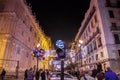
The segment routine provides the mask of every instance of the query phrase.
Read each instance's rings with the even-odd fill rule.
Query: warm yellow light
[[[80,45],[82,44],[78,44],[78,47],[82,46]]]
[[[35,56],[33,52],[32,55],[33,56]]]
[[[39,44],[38,42],[37,47],[40,47],[40,43]]]
[[[82,44],[84,42],[81,40],[79,40],[79,43]]]

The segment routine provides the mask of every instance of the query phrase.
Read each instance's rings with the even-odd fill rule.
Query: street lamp
[[[38,64],[39,58],[40,58],[44,56],[44,49],[40,49],[40,44],[38,44],[35,46],[34,47],[32,50],[32,54],[30,54],[34,57],[36,57],[37,61],[37,72],[38,70]]]
[[[66,58],[65,47],[65,45],[63,41],[61,40],[57,40],[56,43],[56,45],[58,48],[56,51],[57,54],[59,59],[61,60],[61,80],[64,80],[64,58]]]

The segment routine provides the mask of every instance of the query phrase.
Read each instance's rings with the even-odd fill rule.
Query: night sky
[[[88,9],[90,0],[27,0],[27,1],[32,8],[33,15],[34,14],[35,14],[37,19],[42,27],[42,28],[47,36],[51,37],[52,41],[55,45],[56,40],[60,39],[68,43],[69,42],[74,41],[75,36],[77,33],[80,26],[82,20],[83,20],[85,13],[87,10]]]

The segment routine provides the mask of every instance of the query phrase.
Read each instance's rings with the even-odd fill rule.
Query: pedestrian
[[[97,79],[98,80],[104,80],[104,74],[102,70],[101,72],[97,73],[96,77]]]
[[[80,80],[97,80],[91,76],[92,74],[92,70],[88,69],[85,70],[85,75],[82,76]]]
[[[76,76],[78,80],[80,80],[80,71],[79,70],[75,70],[75,78]]]
[[[28,69],[26,69],[24,73],[24,80],[27,80],[27,75]]]
[[[41,80],[46,80],[46,74],[44,70],[41,72]]]
[[[94,77],[95,78],[98,72],[98,71],[95,67],[92,71],[92,77]]]
[[[110,67],[107,67],[107,70],[104,75],[105,76],[105,80],[119,80],[117,74],[116,73],[112,71]]]
[[[34,80],[34,75],[33,68],[30,68],[27,72],[27,80]]]
[[[50,74],[48,69],[46,70],[47,80],[50,80]]]
[[[80,73],[79,77],[81,80],[81,77],[85,75],[85,71],[81,68],[79,71]]]
[[[35,76],[36,80],[39,80],[39,76],[40,74],[38,70],[37,70],[35,74]]]
[[[4,67],[0,75],[2,80],[4,80],[4,78],[6,74],[6,69],[5,71]]]

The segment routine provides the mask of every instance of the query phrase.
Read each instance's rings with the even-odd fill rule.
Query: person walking
[[[119,80],[119,79],[116,74],[116,73],[112,71],[110,67],[107,67],[107,70],[104,75],[105,79],[106,80]]]
[[[46,80],[46,74],[44,70],[41,72],[41,80]]]
[[[27,80],[34,80],[34,75],[33,68],[30,68],[27,72]]]
[[[95,67],[92,71],[92,77],[94,77],[95,78],[98,72],[98,71]]]
[[[96,77],[97,79],[98,80],[104,80],[104,74],[101,70],[101,72],[97,73]]]
[[[4,69],[3,69],[0,75],[1,75],[1,79],[4,80],[4,78],[6,74],[6,70]]]
[[[24,80],[27,80],[27,74],[28,70],[26,69],[24,73]]]
[[[92,70],[88,69],[85,70],[85,75],[82,76],[80,80],[97,80],[91,76],[92,74]]]
[[[35,76],[36,80],[39,80],[39,76],[40,74],[39,70],[37,70]]]

